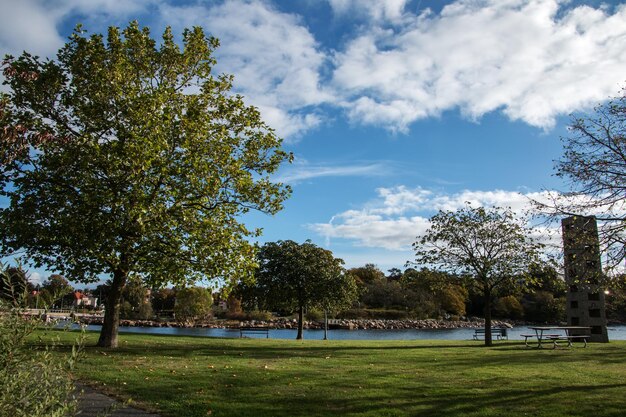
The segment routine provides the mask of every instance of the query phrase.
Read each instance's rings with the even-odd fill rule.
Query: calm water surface
[[[412,330],[328,330],[328,339],[341,340],[471,340],[475,329],[448,329],[434,330],[430,329]],[[237,338],[241,335],[237,329],[175,328],[139,327],[119,327],[120,333],[133,333],[167,335],[217,337],[227,338]],[[290,329],[270,329],[269,337],[275,339],[295,339],[297,331]],[[626,340],[626,326],[608,326],[609,340]],[[526,327],[516,327],[509,330],[509,340],[524,340],[520,335],[533,331]],[[304,330],[304,339],[322,340],[324,335],[323,330]],[[88,325],[88,330],[100,330],[101,326],[95,325]],[[256,338],[265,338],[265,335],[254,334],[249,336]]]

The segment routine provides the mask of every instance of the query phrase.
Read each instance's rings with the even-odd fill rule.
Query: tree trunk
[[[303,338],[303,313],[304,307],[300,305],[298,315],[298,331],[296,339],[298,340],[302,340]]]
[[[491,292],[489,289],[485,289],[484,294],[484,307],[485,329],[485,346],[492,346],[491,315]]]
[[[114,271],[112,284],[107,297],[105,305],[105,316],[97,346],[109,348],[118,348],[118,333],[120,314],[122,291],[126,282],[127,276],[127,272],[120,269]]]

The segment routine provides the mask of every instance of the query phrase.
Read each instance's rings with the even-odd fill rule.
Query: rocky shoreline
[[[366,330],[377,330],[442,329],[477,328],[484,327],[484,319],[478,318],[469,318],[465,320],[438,320],[434,319],[416,320],[355,319],[329,320],[329,329]],[[236,329],[240,327],[267,327],[271,329],[297,329],[297,320],[289,318],[279,318],[267,321],[235,321],[229,320],[209,321],[201,323],[191,324],[172,321],[132,320],[120,320],[120,327],[151,327],[216,328],[225,328]],[[79,319],[81,323],[88,324],[101,325],[104,318],[87,316]],[[303,325],[305,329],[323,329],[325,323],[316,321],[305,321]],[[491,327],[513,327],[514,323],[510,321],[494,320]]]

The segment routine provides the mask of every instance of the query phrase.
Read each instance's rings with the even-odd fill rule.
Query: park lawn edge
[[[183,415],[262,416],[409,415],[484,416],[532,414],[538,416],[582,415],[592,412],[594,416],[618,416],[626,406],[626,398],[617,394],[626,388],[626,340],[569,349],[526,349],[522,341],[497,342],[491,347],[484,347],[482,342],[470,341],[416,340],[390,341],[247,339],[210,338],[195,336],[120,334],[120,349],[95,348],[97,333],[87,332],[84,354],[74,373],[78,381],[123,400],[132,399],[134,405],[167,416]],[[45,335],[60,337],[62,352],[77,337],[76,332],[55,332]]]

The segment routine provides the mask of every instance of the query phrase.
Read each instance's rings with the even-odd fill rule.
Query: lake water
[[[328,330],[328,338],[336,340],[472,340],[475,329],[444,329],[436,330],[428,329],[412,330]],[[240,334],[238,329],[177,328],[173,327],[168,328],[148,327],[119,327],[120,333],[134,333],[163,335],[196,336],[231,338],[238,338]],[[269,337],[275,339],[295,339],[297,331],[290,329],[270,329]],[[609,326],[608,330],[609,340],[626,340],[626,325]],[[509,330],[509,340],[525,340],[520,335],[534,332],[527,327],[516,327]],[[304,339],[322,340],[324,335],[323,330],[304,330]],[[102,326],[90,325],[86,329],[99,331]],[[265,338],[265,335],[256,334],[249,337]]]

